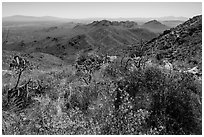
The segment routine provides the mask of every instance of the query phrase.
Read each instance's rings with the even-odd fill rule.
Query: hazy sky
[[[157,2],[152,3],[148,2],[141,3],[137,2],[133,3],[128,2],[126,3],[112,3],[108,2],[100,3],[87,2],[83,3],[72,3],[68,2],[64,3],[60,2],[59,3],[49,2],[30,2],[24,3],[20,2],[14,3],[16,2],[3,2],[2,7],[2,11],[3,17],[8,16],[17,15],[40,16],[51,16],[69,18],[84,18],[97,17],[114,18],[123,17],[127,18],[136,17],[151,17],[174,16],[183,16],[189,18],[202,13],[202,3],[197,2],[197,3],[184,2],[180,3],[176,2],[166,3],[168,2],[162,3]]]

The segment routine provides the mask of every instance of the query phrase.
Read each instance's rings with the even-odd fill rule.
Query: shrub
[[[149,117],[146,117],[146,123],[144,124],[142,129],[146,128],[146,131],[142,132],[144,134],[201,134],[201,125],[200,121],[195,119],[200,119],[201,113],[200,114],[201,107],[198,107],[199,105],[198,101],[195,98],[196,94],[200,93],[200,89],[198,89],[198,85],[194,81],[193,77],[187,74],[182,73],[175,77],[173,74],[167,75],[160,70],[159,68],[155,67],[151,67],[140,70],[136,70],[133,72],[124,74],[122,78],[117,83],[118,87],[122,90],[118,91],[114,91],[119,93],[116,94],[115,106],[119,112],[121,107],[125,104],[125,99],[124,95],[127,94],[128,101],[130,101],[131,106],[127,111],[134,110],[143,109],[149,113]],[[120,127],[127,127],[127,125],[118,122],[120,123],[113,123],[112,130],[107,129],[109,133],[119,134],[123,131]],[[122,121],[120,117],[123,113],[116,112],[116,115],[112,118],[117,120],[112,121]],[[125,109],[120,110],[123,112]],[[149,132],[150,128],[152,132]]]
[[[201,128],[197,121],[196,123],[195,117],[198,117],[194,114],[195,108],[200,109],[195,106],[192,105],[196,103],[194,102],[192,94],[193,90],[189,90],[189,87],[195,86],[193,80],[190,76],[191,75],[182,74],[181,73],[180,78],[176,79],[178,80],[172,79],[165,81],[164,86],[160,86],[160,90],[154,90],[152,97],[153,97],[152,107],[151,110],[152,112],[150,116],[147,121],[147,122],[151,127],[152,128],[156,128],[158,131],[160,127],[161,128],[163,129],[158,133],[161,134],[201,134]],[[193,89],[196,90],[198,89]]]
[[[83,75],[71,74],[70,72],[60,71],[52,71],[38,77],[41,81],[42,86],[46,87],[45,92],[42,96],[34,98],[35,100],[31,106],[19,114],[3,111],[3,134],[56,134],[106,134],[110,135],[115,134],[194,134],[202,134],[201,106],[197,100],[197,96],[201,96],[202,90],[202,86],[194,80],[194,79],[191,75],[183,73],[175,72],[168,74],[162,71],[157,65],[147,66],[131,71],[125,68],[125,66],[115,62],[109,63],[103,68],[103,63],[98,63],[97,59],[97,55],[89,55],[82,61],[78,64],[93,68],[93,73],[90,74],[92,78],[88,84],[85,84],[79,80]],[[95,63],[100,65],[99,70],[94,67]],[[3,96],[5,95],[7,87],[4,87]],[[88,57],[90,62],[86,62]],[[96,74],[103,73],[100,75]]]

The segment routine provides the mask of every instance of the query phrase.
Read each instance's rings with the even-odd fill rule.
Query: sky
[[[57,17],[77,19],[86,18],[124,18],[145,17],[143,18],[150,17],[155,17],[174,16],[178,17],[180,16],[190,18],[196,15],[202,14],[202,2],[163,2],[165,3],[159,2],[143,2],[145,3],[139,2],[102,2],[103,3],[98,2],[94,3],[94,2],[74,3],[68,2],[30,2],[2,2],[2,17],[9,16],[17,15],[34,16],[52,16]]]

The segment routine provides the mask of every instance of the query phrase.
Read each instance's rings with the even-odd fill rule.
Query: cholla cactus
[[[14,57],[10,65],[10,68],[12,68],[19,71],[23,70],[27,68],[29,63],[28,61],[18,56],[14,56]]]
[[[25,71],[28,67],[29,69],[30,63],[28,61],[18,56],[14,56],[14,57],[11,63],[10,64],[10,69],[14,69],[18,75],[17,83],[16,84],[15,88],[17,88],[19,83],[20,79],[21,76],[23,71]]]

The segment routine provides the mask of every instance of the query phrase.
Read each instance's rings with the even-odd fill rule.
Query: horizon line
[[[85,19],[100,18],[107,18],[111,19],[122,18],[145,18],[143,19],[148,18],[161,18],[168,17],[183,18],[191,18],[191,17],[181,16],[177,16],[171,15],[167,16],[153,17],[88,17],[80,18],[76,18],[62,17],[49,15],[41,16],[26,15],[19,14],[15,14],[17,15],[3,16],[1,17],[4,18],[16,16],[32,17],[40,17],[38,18],[43,17],[52,17],[64,19]],[[200,14],[192,16],[192,17],[196,16],[201,15],[203,14]]]

